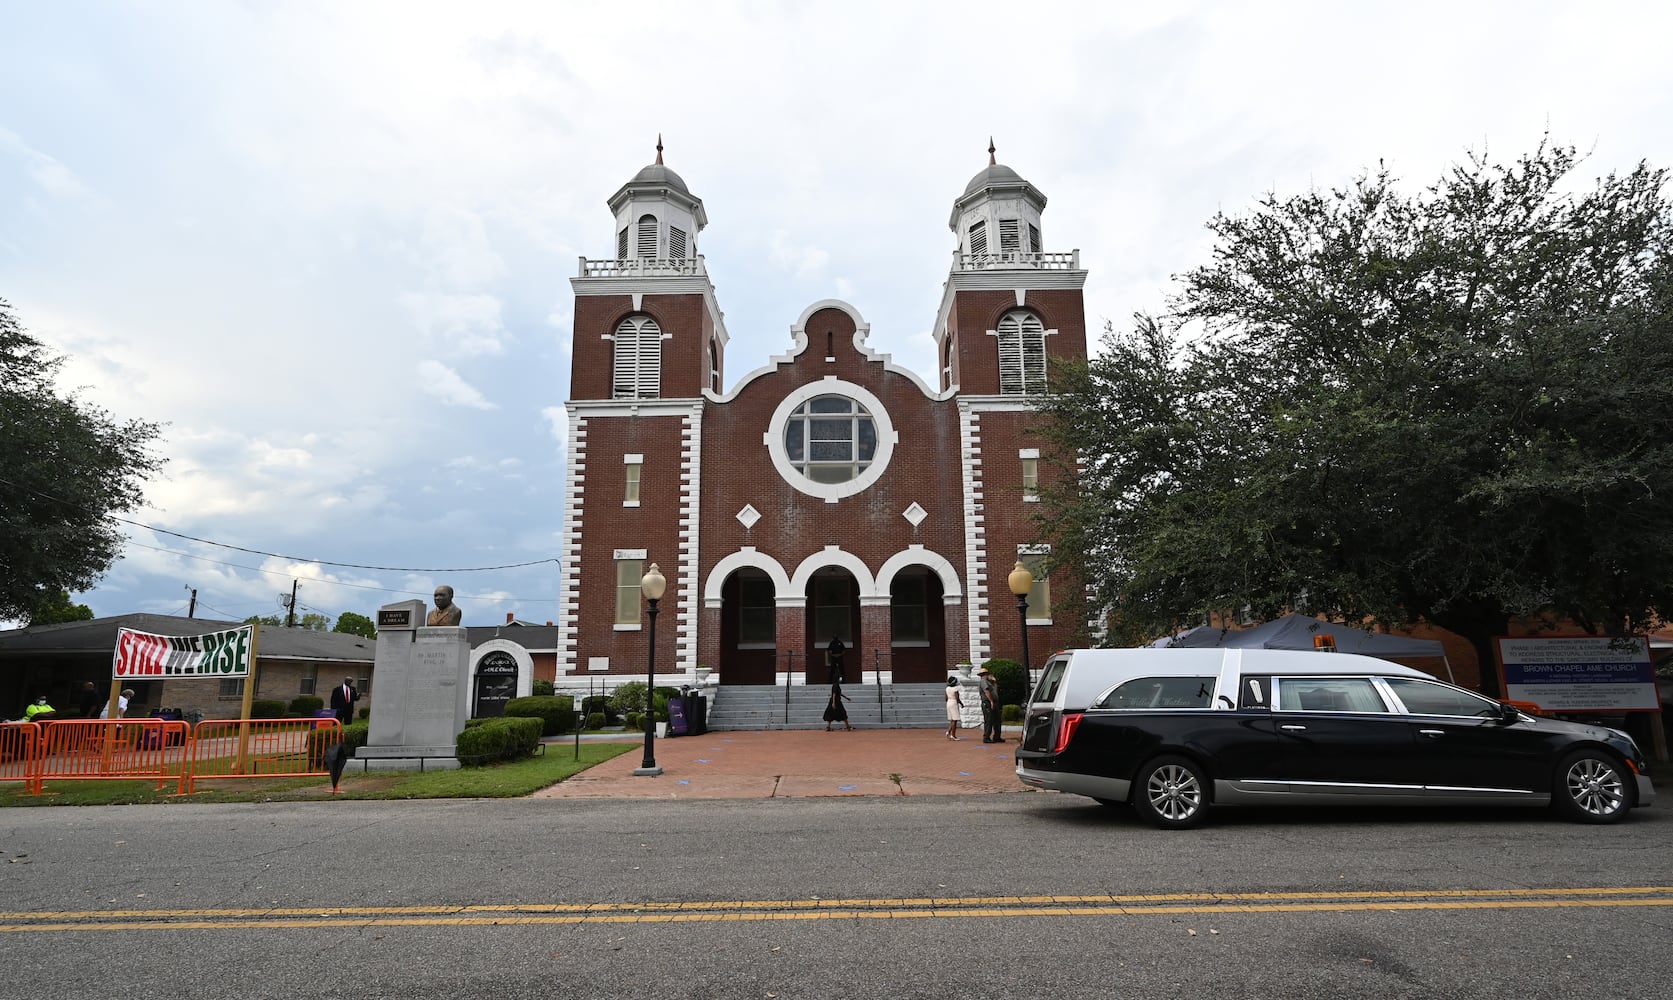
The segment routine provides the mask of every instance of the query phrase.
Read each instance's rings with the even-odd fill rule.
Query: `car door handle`
[[[1295,732],[1305,731],[1307,727],[1303,725],[1289,724],[1279,726],[1280,730]]]
[[[1421,729],[1419,734],[1434,738],[1437,738],[1445,735],[1445,731],[1441,730],[1427,729]]]

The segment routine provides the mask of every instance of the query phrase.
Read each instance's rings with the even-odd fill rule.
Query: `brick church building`
[[[993,157],[954,200],[949,223],[958,244],[933,324],[939,369],[930,380],[890,362],[858,307],[835,299],[813,302],[794,318],[788,348],[727,386],[727,329],[697,241],[708,221],[702,200],[663,162],[660,142],[656,159],[613,194],[614,257],[583,260],[575,278],[564,550],[567,567],[558,623],[556,679],[561,689],[631,679],[646,669],[648,622],[639,581],[653,562],[668,580],[655,633],[657,670],[690,677],[703,665],[724,685],[825,683],[828,644],[842,640],[848,681],[941,682],[956,663],[1021,657],[1020,617],[1006,578],[1019,561],[1037,571],[1028,613],[1033,666],[1083,633],[1083,622],[1071,621],[1072,567],[1041,572],[1050,554],[1036,537],[1037,487],[1054,472],[1030,426],[1050,357],[1085,358],[1086,334],[1079,253],[1044,250],[1044,193]]]

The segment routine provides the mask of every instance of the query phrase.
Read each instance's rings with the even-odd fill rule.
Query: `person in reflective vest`
[[[27,722],[44,721],[52,718],[56,715],[56,711],[48,702],[47,697],[41,694],[35,702],[26,707],[23,720]]]

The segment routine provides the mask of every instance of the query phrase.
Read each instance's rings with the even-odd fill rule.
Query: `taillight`
[[[1057,739],[1053,753],[1060,753],[1064,751],[1071,740],[1082,718],[1082,713],[1066,713],[1061,717],[1058,729]]]

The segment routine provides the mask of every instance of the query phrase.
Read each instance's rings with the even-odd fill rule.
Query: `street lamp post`
[[[642,764],[632,773],[637,776],[657,776],[663,773],[654,756],[655,627],[660,601],[666,589],[666,579],[660,572],[656,563],[652,563],[641,582],[641,591],[648,604],[649,622],[649,650],[648,657],[644,749]]]
[[[1017,599],[1017,606],[1021,631],[1022,654],[1025,677],[1025,686],[1022,705],[1025,727],[1028,700],[1031,693],[1031,665],[1028,646],[1028,630],[1026,613],[1028,606],[1027,599],[1034,582],[1034,576],[1019,560],[1008,577],[1008,586]]]

